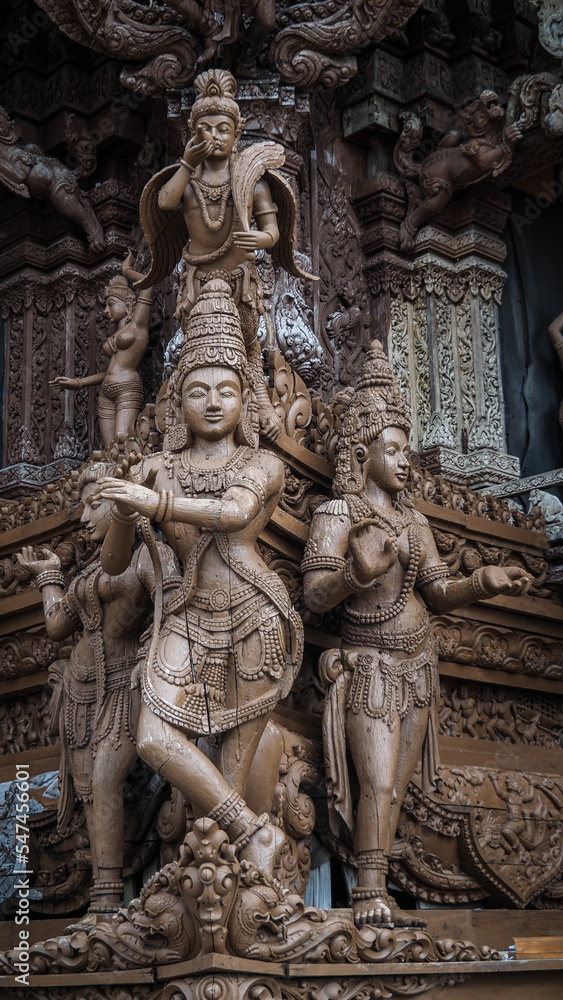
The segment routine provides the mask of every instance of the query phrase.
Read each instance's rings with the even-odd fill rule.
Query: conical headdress
[[[221,114],[229,116],[234,122],[238,133],[242,128],[244,122],[235,99],[237,84],[233,75],[229,71],[218,69],[204,71],[195,78],[194,85],[196,99],[192,108],[189,122],[190,132],[195,133],[198,119],[204,115],[215,114]]]
[[[181,352],[177,370],[180,384],[188,372],[195,368],[207,365],[225,365],[236,370],[239,374],[242,380],[246,380],[247,368],[246,352],[237,308],[233,300],[230,286],[223,279],[215,278],[206,283],[189,315],[184,329],[185,339]]]
[[[363,480],[354,457],[354,450],[359,445],[367,446],[378,437],[385,427],[399,427],[409,436],[410,424],[401,390],[379,340],[374,340],[370,345],[355,392],[343,417],[341,433],[336,453],[337,466],[333,487],[338,494],[359,492],[363,486]]]

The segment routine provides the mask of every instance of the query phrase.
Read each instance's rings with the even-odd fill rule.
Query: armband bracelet
[[[61,570],[49,569],[39,573],[37,576],[35,581],[38,588],[41,589],[49,585],[55,585],[64,588],[65,584],[63,575]]]
[[[159,491],[159,501],[157,509],[154,515],[154,519],[161,522],[165,522],[170,521],[173,515],[174,505],[174,495],[173,491]]]
[[[343,572],[344,582],[349,589],[355,592],[359,592],[367,589],[372,586],[374,581],[370,581],[366,584],[361,584],[357,579],[354,573],[353,566],[353,561],[351,558],[346,561]]]
[[[138,511],[135,511],[125,514],[118,510],[118,508],[114,506],[111,512],[111,516],[112,520],[120,524],[132,524],[138,520],[139,516]]]
[[[482,569],[474,571],[469,581],[474,600],[488,599],[491,595],[485,588],[481,580]]]
[[[190,164],[182,157],[180,157],[178,161],[179,165],[181,165],[192,173],[193,173],[195,168]]]

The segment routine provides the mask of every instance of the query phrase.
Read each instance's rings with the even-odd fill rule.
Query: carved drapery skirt
[[[220,588],[210,591],[198,591],[183,612],[168,615],[160,632],[154,664],[151,669],[146,656],[142,674],[142,698],[154,713],[192,736],[216,734],[226,731],[249,719],[258,718],[274,708],[279,699],[282,680],[288,663],[287,653],[289,639],[286,621],[274,604],[251,584],[239,584],[228,592]]]
[[[351,831],[354,825],[352,799],[346,748],[346,727],[353,723],[353,717],[359,713],[380,721],[393,731],[412,709],[428,708],[429,712],[422,753],[422,784],[425,795],[433,790],[439,777],[439,765],[436,716],[439,686],[437,666],[438,660],[436,643],[425,622],[426,639],[420,644],[420,627],[411,631],[419,637],[416,655],[405,653],[403,649],[383,649],[374,645],[333,651],[338,668],[328,691],[323,718],[323,736],[331,828],[337,833],[341,817]],[[408,648],[411,644],[407,641],[403,644]]]
[[[131,377],[125,381],[114,383],[105,381],[102,383],[98,399],[98,412],[100,417],[110,419],[118,412],[124,409],[134,409],[140,412],[144,401],[144,389],[139,375],[136,371],[131,373]]]
[[[118,749],[124,740],[129,740],[134,746],[139,704],[138,692],[131,689],[131,676],[136,664],[136,658],[123,659],[113,663],[105,663],[105,695],[100,703],[95,663],[85,667],[71,659],[63,675],[59,717],[59,729],[61,744],[59,826],[63,828],[68,825],[72,812],[74,797],[87,802],[92,802],[92,773],[98,747],[102,741]],[[82,763],[79,774],[73,757],[73,751],[81,751]],[[90,767],[84,766],[88,758]]]

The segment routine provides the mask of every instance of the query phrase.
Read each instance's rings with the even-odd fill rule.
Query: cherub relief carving
[[[315,512],[302,566],[305,602],[311,611],[321,613],[343,603],[342,648],[322,653],[320,668],[328,687],[323,729],[331,825],[338,836],[341,823],[353,833],[359,885],[352,892],[355,923],[412,924],[387,892],[386,879],[403,796],[422,752],[424,790],[431,791],[438,778],[437,733],[438,678],[436,645],[430,626],[428,610],[438,613],[499,593],[524,594],[531,581],[522,568],[489,566],[478,569],[468,579],[450,579],[448,567],[441,561],[427,520],[412,507],[404,490],[409,471],[408,420],[399,388],[379,341],[374,341],[343,419],[336,454],[335,499],[320,506]],[[346,759],[347,742],[359,783],[359,796],[355,815]],[[470,726],[475,713],[470,697],[461,699],[456,709]]]
[[[133,437],[135,421],[142,409],[144,400],[144,390],[138,369],[149,343],[149,321],[154,289],[150,286],[137,295],[131,288],[127,279],[138,281],[143,277],[131,267],[133,256],[130,251],[122,265],[122,276],[117,275],[111,278],[106,289],[106,313],[116,325],[116,331],[104,343],[102,349],[109,361],[107,370],[83,377],[58,376],[49,383],[51,389],[75,390],[94,385],[102,386],[98,397],[98,418],[104,447],[109,447],[114,440],[124,441]]]
[[[13,124],[4,108],[0,107],[0,181],[14,193],[27,198],[47,198],[58,212],[86,233],[90,249],[94,252],[100,252],[105,246],[102,226],[78,185],[77,173],[68,168],[55,158],[47,156],[36,144],[20,144]],[[84,176],[84,158],[79,154],[78,176]]]
[[[497,94],[488,90],[482,92],[479,98],[459,113],[461,128],[448,132],[433,151],[421,163],[416,163],[412,154],[422,139],[423,127],[417,116],[410,111],[403,114],[403,130],[394,148],[394,162],[398,171],[405,176],[418,179],[418,185],[407,182],[409,198],[406,217],[400,228],[400,247],[405,250],[412,249],[417,230],[446,206],[454,192],[483,180],[488,176],[496,177],[511,164],[514,148],[522,134],[516,123],[505,124],[505,115]]]

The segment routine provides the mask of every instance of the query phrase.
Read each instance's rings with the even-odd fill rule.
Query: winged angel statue
[[[274,142],[257,142],[239,152],[238,144],[244,122],[235,99],[236,81],[230,72],[222,70],[210,70],[199,74],[194,83],[196,95],[189,122],[191,137],[178,163],[166,167],[150,180],[142,193],[140,207],[141,223],[151,251],[151,270],[136,287],[151,287],[171,273],[181,257],[182,262],[176,314],[184,331],[187,319],[204,285],[212,279],[221,278],[229,284],[239,312],[249,364],[249,379],[259,401],[261,430],[265,437],[275,441],[282,427],[270,403],[264,381],[257,335],[262,306],[262,290],[255,264],[255,250],[271,250],[274,265],[297,277],[312,279],[297,264],[294,254],[296,203],[292,188],[279,171],[284,162],[284,149]]]

